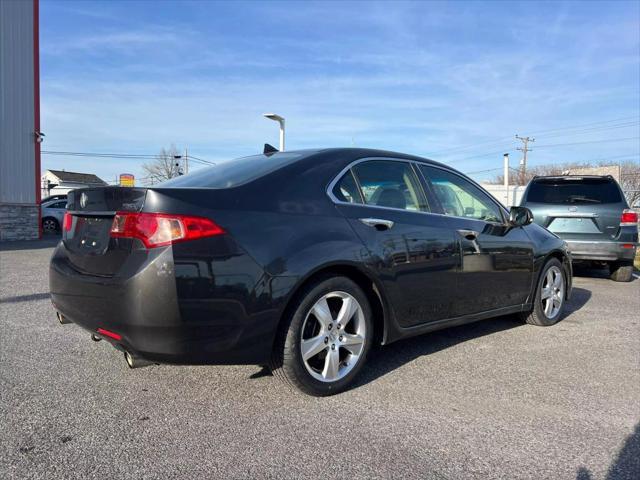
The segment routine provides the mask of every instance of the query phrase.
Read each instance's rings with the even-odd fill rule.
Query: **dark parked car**
[[[151,363],[200,364],[244,363],[269,366],[278,377],[312,395],[326,395],[346,389],[361,369],[372,346],[455,325],[507,314],[518,314],[534,325],[552,325],[559,320],[572,286],[571,260],[563,241],[531,221],[531,212],[516,206],[509,213],[477,184],[449,167],[414,156],[368,149],[325,149],[258,155],[227,162],[147,188],[107,187],[71,191],[61,239],[49,266],[51,297],[61,323],[74,322],[91,332],[95,340],[105,339],[124,352],[128,365],[133,368]]]
[[[618,184],[611,176],[551,176],[534,178],[529,184],[520,203],[533,212],[535,222],[566,240],[574,261],[588,261],[605,262],[609,267],[612,279],[618,281],[628,281],[632,280],[633,266],[638,238],[638,217],[636,212],[630,209]]]

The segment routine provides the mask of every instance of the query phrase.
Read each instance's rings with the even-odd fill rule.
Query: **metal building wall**
[[[36,170],[34,132],[35,128],[34,87],[34,1],[8,1],[0,0],[0,203],[25,204],[36,204]]]
[[[40,130],[39,97],[39,0],[0,0],[0,241],[40,238],[40,187],[39,183],[40,167],[40,144],[35,142],[35,132]]]

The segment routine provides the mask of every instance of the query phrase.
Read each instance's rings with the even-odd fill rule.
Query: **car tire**
[[[344,391],[351,385],[365,363],[374,338],[372,312],[366,295],[356,283],[344,276],[321,277],[305,287],[296,297],[284,318],[277,337],[269,366],[274,375],[287,385],[312,396],[328,396]]]
[[[554,258],[552,258],[545,264],[537,284],[533,303],[533,307],[530,311],[521,313],[522,319],[529,324],[539,326],[551,326],[558,322],[562,316],[566,301],[567,281],[564,269],[560,261]],[[561,281],[556,280],[559,274]],[[551,308],[547,302],[551,302]]]
[[[609,263],[610,278],[614,281],[619,282],[629,282],[632,280],[633,272],[633,265],[630,263],[614,262]]]
[[[52,217],[46,217],[41,220],[42,225],[42,228],[44,233],[55,233],[59,231],[60,229],[60,225],[57,219],[56,219]]]

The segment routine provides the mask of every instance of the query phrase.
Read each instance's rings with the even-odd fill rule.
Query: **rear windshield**
[[[157,187],[196,188],[230,188],[247,183],[293,162],[314,152],[288,152],[276,153],[268,156],[263,154],[239,158],[234,160],[222,162],[214,166],[203,168],[184,176],[179,176],[161,183]]]
[[[612,179],[606,178],[576,178],[574,179],[542,179],[534,180],[529,188],[526,201],[533,203],[564,204],[586,204],[591,203],[595,204],[614,203],[618,203],[622,202],[621,194],[617,185]]]

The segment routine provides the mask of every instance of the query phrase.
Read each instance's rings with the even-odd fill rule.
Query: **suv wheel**
[[[285,322],[276,341],[270,367],[276,377],[310,395],[323,396],[335,394],[347,389],[363,366],[372,343],[373,333],[372,312],[366,296],[360,287],[347,277],[336,276],[322,278],[305,288]]]
[[[620,282],[629,282],[632,280],[633,270],[633,264],[629,263],[615,262],[611,262],[609,265],[610,274],[610,278],[615,281]]]
[[[539,279],[534,299],[533,309],[529,312],[523,313],[523,318],[526,323],[539,326],[550,326],[558,322],[561,317],[564,309],[566,296],[566,287],[567,283],[564,270],[562,264],[555,258],[548,261],[544,267],[541,275]]]

